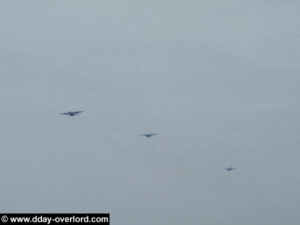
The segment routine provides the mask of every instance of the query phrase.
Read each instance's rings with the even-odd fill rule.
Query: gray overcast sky
[[[112,224],[133,225],[205,224],[210,225],[300,225],[300,189],[300,138],[299,108],[300,1],[288,0],[257,0],[139,1],[76,0],[70,1],[8,1],[0,0],[0,101],[1,105],[0,130],[0,177],[1,183],[0,212],[111,212]],[[57,114],[69,110],[86,110],[84,114],[73,118],[64,117]],[[150,139],[146,139],[137,135],[149,131],[160,134]],[[220,168],[229,166],[238,167],[236,171],[229,173]]]

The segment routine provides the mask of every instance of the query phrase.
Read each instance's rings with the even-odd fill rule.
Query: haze
[[[90,212],[111,214],[111,225],[180,225],[184,224],[227,225],[300,225],[300,189],[299,139],[300,55],[300,2],[291,0],[257,1],[214,0],[184,1],[103,1],[68,1],[28,1],[2,0],[0,6],[0,101],[1,105],[0,130],[0,177],[1,183],[0,212]],[[85,110],[77,118],[58,115],[69,110]],[[149,139],[138,135],[147,132],[156,132],[160,134]],[[239,168],[231,172],[221,169],[230,166]]]

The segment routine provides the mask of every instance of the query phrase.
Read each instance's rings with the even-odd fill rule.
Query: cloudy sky
[[[118,225],[180,225],[184,224],[229,225],[296,225],[300,224],[300,148],[300,105],[300,65],[300,2],[293,0],[251,0],[239,1],[235,0],[141,1],[74,0],[32,1],[0,0],[0,102],[1,106],[0,129],[0,177],[1,183],[0,212],[107,212],[111,214],[111,224]],[[72,118],[57,115],[68,110],[86,110],[80,116]],[[159,132],[158,136],[148,139],[138,135],[145,132]],[[231,166],[239,168],[229,173],[221,168]]]

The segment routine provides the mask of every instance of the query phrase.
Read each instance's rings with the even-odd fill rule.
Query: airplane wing
[[[85,111],[76,111],[72,113],[77,114],[84,112]]]

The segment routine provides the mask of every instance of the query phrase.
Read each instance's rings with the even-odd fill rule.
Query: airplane
[[[85,111],[69,111],[71,112],[60,113],[60,115],[76,116],[81,113]]]
[[[149,138],[155,135],[157,135],[157,133],[148,133],[144,134],[140,134],[140,136],[143,136]]]
[[[231,171],[236,169],[237,168],[230,167],[226,168],[222,168],[228,171]]]

